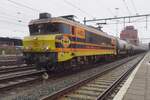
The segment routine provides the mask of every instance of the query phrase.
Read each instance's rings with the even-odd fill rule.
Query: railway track
[[[24,63],[15,59],[11,59],[13,60],[0,60],[0,67],[3,66],[18,65]]]
[[[28,66],[25,64],[21,64],[21,65],[7,66],[0,67],[0,75],[5,74],[11,73],[14,72],[25,71],[35,69],[35,67],[33,66]]]
[[[28,70],[17,72],[9,73],[0,75],[0,90],[7,90],[13,88],[17,86],[20,86],[26,84],[26,83],[29,84],[29,83],[34,81],[40,79],[41,74],[45,72],[44,70],[38,71],[34,69],[30,70]]]
[[[41,100],[101,100],[113,98],[113,97],[109,95],[114,91],[116,87],[118,87],[121,82],[128,76],[139,62],[144,56],[144,54],[141,56],[136,56],[131,59],[126,60],[126,61],[115,64],[105,68],[106,69],[102,69],[103,71],[98,73],[94,73],[96,74],[85,79],[75,83],[67,87],[53,93],[49,95],[42,98]]]
[[[23,64],[22,57],[23,56],[10,55],[12,56],[0,56],[0,66],[5,66],[16,65]]]
[[[22,57],[22,55],[0,55],[0,60],[5,60],[16,59]]]
[[[3,66],[0,67],[0,90],[6,90],[14,88],[18,86],[22,86],[21,85],[23,86],[25,84],[29,84],[31,82],[35,81],[39,79],[41,79],[40,75],[46,71],[42,70],[44,71],[37,71],[33,65],[29,66],[28,65],[16,62],[16,59],[10,60],[6,60],[6,59],[4,60],[0,60],[0,65],[3,65]],[[6,66],[4,66],[5,63]]]

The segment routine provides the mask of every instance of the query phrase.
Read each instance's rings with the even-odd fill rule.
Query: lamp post
[[[116,37],[118,37],[118,20],[116,19]],[[116,12],[116,16],[115,17],[117,18],[118,14],[118,12],[119,8],[115,8]]]

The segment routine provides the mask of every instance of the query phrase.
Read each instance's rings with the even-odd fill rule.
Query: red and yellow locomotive
[[[26,63],[31,64],[35,64],[39,67],[41,68],[45,68],[49,70],[57,69],[58,67],[57,65],[67,64],[74,65],[72,64],[84,63],[88,62],[89,63],[96,60],[101,57],[107,57],[117,55],[117,39],[95,28],[90,27],[79,23],[75,21],[71,18],[74,16],[69,16],[57,17],[51,18],[50,14],[44,13],[40,14],[40,18],[36,20],[32,20],[29,24],[30,36],[24,38],[23,42],[24,50],[24,55]],[[59,66],[59,68],[64,68],[64,66]]]

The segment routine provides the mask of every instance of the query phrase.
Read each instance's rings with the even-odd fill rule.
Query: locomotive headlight
[[[45,49],[46,49],[47,52],[49,49],[50,49],[48,45]]]
[[[32,48],[28,46],[23,48],[26,50],[31,50]]]
[[[29,50],[29,47],[26,47],[23,49],[28,50]]]

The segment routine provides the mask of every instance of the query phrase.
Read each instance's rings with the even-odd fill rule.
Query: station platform
[[[113,100],[150,100],[150,52],[148,52],[142,60],[137,66],[131,74],[125,83],[114,98]]]

